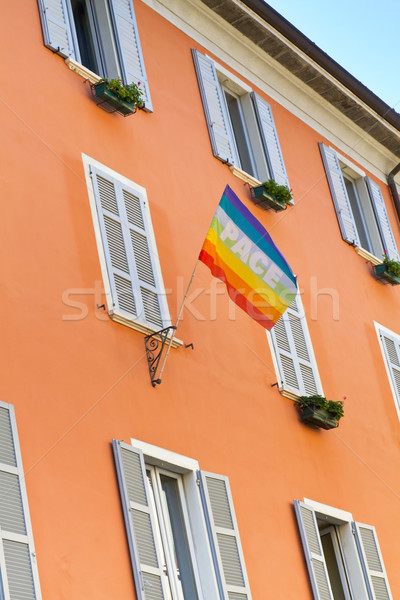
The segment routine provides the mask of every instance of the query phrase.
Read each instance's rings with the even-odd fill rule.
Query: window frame
[[[276,375],[279,390],[282,395],[296,401],[301,395],[308,395],[306,391],[297,390],[285,381],[284,373],[278,357],[279,353],[279,349],[277,345],[273,329],[270,331],[266,330],[267,338]],[[300,291],[292,302],[296,302],[298,316],[300,320],[303,334],[309,355],[311,365],[316,386],[317,394],[323,395],[323,390],[320,376],[306,317],[305,312],[300,293]],[[289,318],[289,314],[286,310],[281,319],[285,321]],[[296,352],[295,356],[297,361],[300,361]]]
[[[251,600],[251,596],[228,477],[200,471],[198,461],[132,438],[130,445],[117,440],[112,442],[130,550],[138,597],[142,598],[142,583],[147,573],[151,572],[153,563],[158,582],[162,580],[160,561],[149,561],[144,557],[155,556],[154,540],[158,535],[141,534],[146,531],[141,527],[135,531],[134,514],[138,511],[148,514],[149,523],[156,524],[157,518],[152,511],[147,498],[153,494],[148,492],[149,485],[145,468],[151,466],[172,472],[181,478],[187,510],[187,524],[193,540],[191,561],[198,600],[227,600],[231,593],[236,592],[242,597]],[[230,549],[226,554],[226,540],[216,539],[215,530],[220,524],[221,518],[227,529],[226,533],[232,537],[233,544],[227,544]],[[141,554],[138,550],[139,545],[147,550]]]
[[[96,29],[99,36],[99,41],[96,45],[102,58],[103,67],[106,71],[111,69],[110,73],[104,73],[110,78],[121,77],[123,81],[128,83],[141,81],[144,103],[143,110],[149,112],[153,111],[150,93],[134,8],[132,0],[85,0],[86,5],[88,1],[94,7],[93,16],[96,23],[91,29],[91,34]],[[38,0],[44,43],[46,47],[63,57],[68,67],[92,83],[100,81],[102,75],[94,73],[80,62],[80,52],[74,17],[70,0]],[[101,3],[101,10],[96,10],[96,3]],[[125,51],[129,47],[131,51]]]
[[[15,413],[14,406],[10,404],[0,401],[0,408],[7,410],[10,422],[11,438],[15,459],[15,466],[8,465],[7,463],[1,463],[1,471],[17,475],[21,500],[21,506],[26,530],[26,534],[12,532],[0,527],[0,594],[2,590],[4,594],[4,600],[10,600],[10,594],[9,585],[4,547],[4,541],[16,542],[25,545],[29,554],[33,590],[36,600],[42,600],[33,535],[25,479]]]
[[[397,352],[399,361],[400,363],[400,335],[390,330],[386,327],[374,321],[374,324],[378,339],[378,341],[382,354],[383,360],[385,367],[396,410],[400,422],[400,390],[398,391],[395,386],[394,377],[389,363],[389,359],[386,348],[383,341],[383,335],[386,335],[398,344],[398,350]]]
[[[304,501],[294,500],[294,506],[303,545],[303,550],[306,557],[307,566],[309,571],[313,590],[314,598],[319,599],[319,590],[315,588],[315,582],[311,575],[313,571],[307,549],[308,541],[304,539],[306,535],[300,509],[303,507],[312,511],[319,537],[319,541],[322,549],[320,530],[317,524],[317,517],[330,525],[334,525],[342,552],[343,566],[346,572],[350,596],[351,600],[374,600],[374,594],[363,545],[360,541],[360,532],[361,528],[372,531],[377,553],[381,562],[382,570],[378,576],[385,579],[390,600],[393,600],[377,536],[374,527],[355,522],[351,513],[304,497]],[[324,564],[325,560],[323,555]]]
[[[148,334],[154,333],[165,327],[168,327],[171,323],[165,289],[150,212],[146,189],[106,166],[82,153],[82,157],[96,241],[109,316],[113,320],[143,333]],[[146,225],[149,251],[152,255],[152,263],[155,286],[159,291],[157,295],[159,303],[161,317],[163,325],[159,327],[138,318],[129,317],[114,306],[113,288],[110,277],[109,268],[109,262],[106,253],[98,210],[98,205],[91,173],[92,167],[114,180],[118,181],[122,186],[134,190],[136,194],[144,199],[144,218]],[[182,345],[181,341],[174,338],[172,342],[172,347],[178,347]],[[136,269],[136,262],[133,268]]]
[[[384,249],[391,259],[399,260],[399,255],[380,185],[366,175],[364,171],[330,146],[320,142],[319,147],[339,226],[344,241],[353,246],[356,252],[375,265],[382,263]],[[363,234],[370,248],[364,248],[360,239],[360,232],[345,183],[346,178],[352,182],[358,197],[357,203],[360,214],[360,219],[363,230]],[[374,238],[378,238],[378,244],[382,245],[382,257],[377,256],[376,251],[381,249],[377,247]],[[369,224],[371,216],[374,220],[373,224]]]
[[[257,177],[264,181],[270,177],[280,184],[284,184],[290,187],[276,128],[270,106],[265,99],[255,93],[250,87],[229,71],[206,54],[203,54],[192,48],[192,54],[209,135],[214,156],[229,166],[233,174],[251,185],[258,185],[262,182]],[[237,95],[240,102],[247,136],[256,172],[256,176],[243,170],[238,152],[232,123],[227,106],[223,87],[227,88],[230,93]]]

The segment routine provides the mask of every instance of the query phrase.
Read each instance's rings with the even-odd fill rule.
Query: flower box
[[[322,408],[318,408],[311,406],[309,406],[302,409],[301,419],[303,422],[311,424],[317,427],[322,428],[326,430],[331,429],[338,427],[338,423],[334,415],[326,410]]]
[[[287,205],[284,201],[279,200],[272,194],[268,193],[263,185],[259,185],[251,188],[251,192],[256,205],[260,206],[261,208],[265,209],[269,208],[277,212],[286,209]]]
[[[112,91],[108,89],[105,82],[100,82],[92,85],[92,92],[99,107],[100,107],[107,112],[111,113],[116,112],[124,116],[128,116],[135,113],[137,109],[135,105],[127,102],[120,98]]]
[[[382,264],[376,265],[374,266],[376,277],[379,280],[392,285],[399,285],[400,283],[400,277],[399,277],[388,272],[387,267],[383,262]]]

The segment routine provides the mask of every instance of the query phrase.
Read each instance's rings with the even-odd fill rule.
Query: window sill
[[[86,80],[93,84],[98,83],[101,79],[101,77],[87,68],[70,57],[65,59],[65,63],[68,68]]]
[[[369,262],[374,265],[378,265],[381,264],[383,259],[380,259],[373,255],[369,252],[360,247],[356,246],[354,246],[356,253]]]
[[[111,320],[126,326],[146,335],[150,335],[155,333],[160,330],[149,326],[142,322],[138,321],[134,321],[130,319],[122,314],[117,312],[109,313]],[[171,346],[173,348],[177,348],[183,346],[183,341],[174,337]],[[170,340],[170,336],[166,339]]]
[[[229,167],[232,173],[232,174],[251,186],[258,186],[262,184],[262,182],[240,169],[234,165],[232,165]]]

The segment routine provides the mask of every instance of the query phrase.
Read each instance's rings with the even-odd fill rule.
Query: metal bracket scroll
[[[177,328],[175,326],[170,326],[145,337],[145,347],[151,382],[153,387],[162,382],[157,376],[157,371],[164,347],[168,339],[168,334]]]

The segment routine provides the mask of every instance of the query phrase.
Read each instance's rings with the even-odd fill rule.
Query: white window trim
[[[385,332],[391,337],[395,338],[400,342],[400,335],[396,333],[384,326],[374,321],[374,324],[378,339],[379,344],[382,354],[382,356],[391,390],[395,406],[399,420],[400,422],[400,408],[399,403],[397,399],[397,393],[393,383],[392,373],[391,373],[389,365],[386,358],[386,352],[381,337],[380,332]]]
[[[146,189],[117,172],[86,155],[82,152],[82,157],[94,228],[104,287],[110,318],[115,321],[147,335],[157,332],[159,329],[137,319],[133,320],[128,318],[117,310],[110,310],[113,305],[112,294],[104,248],[98,216],[96,202],[90,168],[95,167],[125,185],[136,190],[140,194],[144,196],[146,200],[145,205],[149,226],[149,239],[154,250],[157,247],[152,224],[147,196]],[[170,324],[169,313],[161,271],[158,264],[155,267],[155,275],[162,284],[164,293],[159,295],[159,301],[162,306],[161,314],[168,315],[168,322],[163,326],[167,327]],[[177,348],[183,345],[182,340],[174,337],[171,344],[173,348]]]
[[[68,67],[71,70],[80,76],[86,81],[88,81],[93,84],[98,83],[101,79],[101,77],[77,61],[70,57],[65,58],[65,63]]]
[[[337,530],[349,574],[351,590],[354,600],[370,600],[366,587],[363,572],[363,567],[360,561],[358,550],[352,528],[352,524],[354,520],[351,513],[340,509],[305,498],[304,503],[313,508],[318,515],[324,516],[339,521],[335,524],[340,527],[340,531]]]
[[[190,524],[190,529],[193,546],[190,544],[192,563],[199,600],[220,600],[214,565],[207,530],[197,477],[197,473],[200,469],[198,461],[160,447],[132,438],[130,442],[133,447],[142,450],[146,464],[153,465],[182,475],[182,480],[186,501],[186,516]]]

